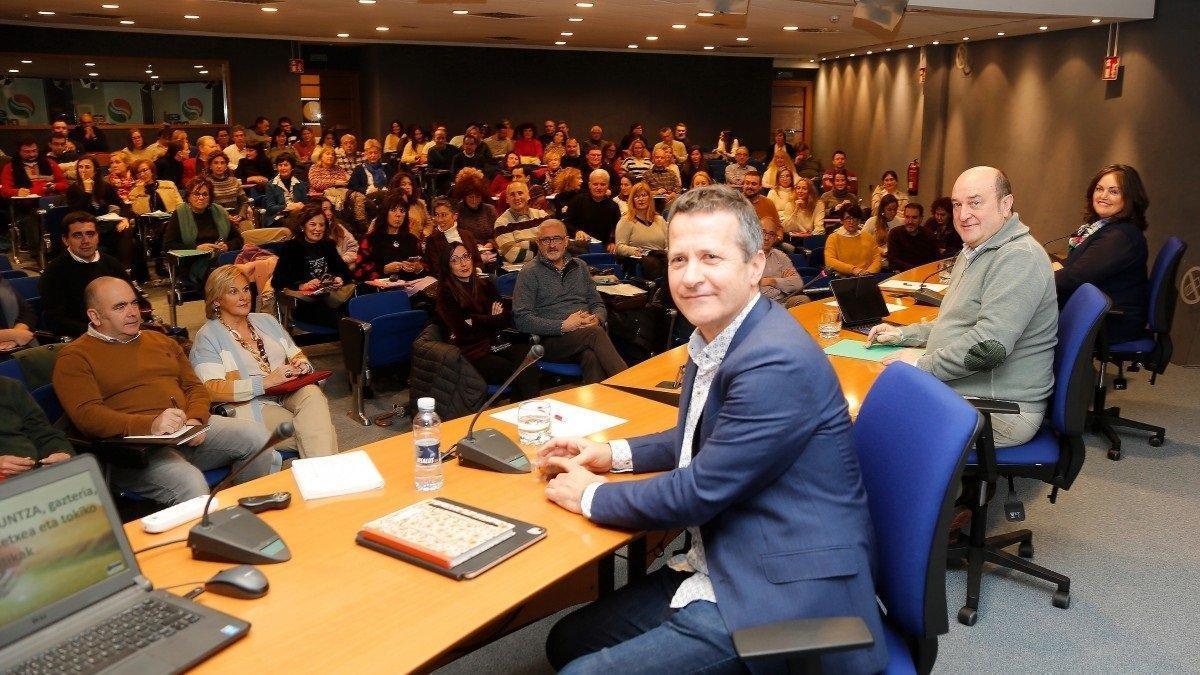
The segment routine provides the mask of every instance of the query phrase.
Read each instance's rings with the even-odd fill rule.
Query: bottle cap
[[[422,397],[417,400],[418,409],[422,411],[435,411],[435,399],[432,397]]]

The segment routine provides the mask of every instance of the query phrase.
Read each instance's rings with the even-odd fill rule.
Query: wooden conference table
[[[520,626],[575,604],[596,598],[611,570],[611,553],[638,538],[638,533],[602,528],[547,501],[538,474],[498,474],[446,464],[444,487],[435,493],[418,493],[413,486],[413,444],[409,432],[363,447],[386,480],[384,489],[305,502],[287,470],[220,492],[221,507],[234,504],[239,497],[288,490],[294,495],[288,509],[261,514],[282,537],[294,554],[290,562],[260,567],[271,583],[268,594],[256,600],[242,600],[205,593],[196,600],[251,622],[248,636],[199,666],[197,672],[236,673],[257,671],[387,673],[430,670]],[[546,527],[548,537],[475,579],[459,582],[356,545],[353,540],[362,523],[435,494]],[[676,424],[676,409],[598,383],[552,394],[551,398],[630,420],[591,437],[600,441],[661,431]],[[137,557],[144,574],[159,587],[206,579],[230,564],[193,561],[189,550],[182,544],[147,551]],[[186,536],[190,523],[156,535],[146,534],[135,521],[125,526],[134,549]],[[442,423],[444,448],[464,435],[470,418],[462,418]],[[482,416],[479,427],[493,427],[516,440],[515,426]],[[615,475],[611,480],[628,480],[633,477]]]
[[[605,385],[653,400],[677,406],[680,394],[679,389],[657,386],[662,383],[675,381],[679,370],[688,360],[687,345],[682,345],[640,363],[604,381]],[[850,408],[851,417],[855,417],[867,391],[884,368],[883,364],[836,356],[830,358]],[[787,310],[823,348],[843,339],[866,340],[865,335],[843,329],[837,338],[829,339],[820,338],[817,328],[820,312],[832,298],[826,297]],[[915,305],[911,297],[884,292],[889,303],[906,305],[907,309],[890,314],[888,320],[900,324],[909,324],[932,319],[937,315],[937,308]],[[920,282],[938,269],[938,263],[934,262],[893,276],[889,280]],[[941,283],[935,276],[928,283]]]

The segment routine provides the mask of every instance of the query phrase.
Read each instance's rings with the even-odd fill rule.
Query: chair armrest
[[[366,352],[368,336],[372,326],[370,322],[351,317],[341,317],[339,321],[339,335],[342,346],[343,360],[345,367],[351,375],[356,377],[361,375],[365,369],[367,364]]]
[[[856,616],[836,617],[787,620],[735,631],[732,636],[737,655],[744,660],[764,658],[810,659],[814,660],[821,655],[872,647],[876,641],[863,620]]]
[[[980,412],[984,414],[1018,414],[1020,411],[1019,405],[1015,402],[997,399],[969,397],[963,397]]]

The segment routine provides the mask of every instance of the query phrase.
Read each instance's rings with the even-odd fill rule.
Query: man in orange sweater
[[[158,332],[140,332],[140,313],[132,287],[126,281],[113,277],[99,277],[87,285],[85,295],[89,324],[87,332],[63,349],[55,364],[52,383],[69,419],[81,433],[93,439],[135,435],[173,434],[185,425],[209,424],[207,430],[182,446],[159,446],[149,454],[146,467],[111,466],[111,480],[116,487],[132,491],[164,504],[176,504],[209,492],[202,471],[241,462],[261,447],[269,437],[266,427],[253,421],[209,415],[209,395],[195,374],[181,347],[172,339]],[[272,453],[262,453],[238,478],[244,482],[270,473]]]
[[[861,225],[862,211],[857,205],[849,205],[843,210],[841,219],[842,227],[830,234],[827,238],[824,256],[825,264],[840,275],[847,276],[863,276],[878,273],[882,267],[881,253],[874,236],[863,231]]]

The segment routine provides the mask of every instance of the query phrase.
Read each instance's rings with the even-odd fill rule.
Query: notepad
[[[867,361],[878,362],[887,356],[904,349],[904,347],[878,344],[868,347],[865,341],[849,339],[844,339],[825,348],[824,352],[830,356],[838,356]]]
[[[384,483],[383,478],[365,451],[360,450],[333,455],[293,460],[291,470],[302,496],[307,500],[357,493],[383,487]]]
[[[611,285],[598,285],[597,290],[601,293],[609,295],[629,297],[634,297],[647,292],[643,289],[631,284],[620,283]]]
[[[884,291],[903,292],[912,292],[921,288],[921,283],[913,281],[892,280],[889,280],[879,283],[879,288]],[[923,288],[939,293],[945,292],[948,288],[948,284],[934,283],[925,283]]]
[[[551,435],[560,437],[573,436],[587,436],[625,423],[627,420],[552,399],[547,399],[551,406]],[[518,407],[515,406],[507,410],[491,414],[493,418],[515,425],[517,424]]]
[[[139,444],[162,445],[178,445],[188,442],[202,433],[207,429],[207,425],[185,425],[176,432],[165,434],[133,435],[121,437],[119,441]]]
[[[907,309],[906,305],[895,303],[885,303],[887,309],[889,313],[898,312]],[[835,299],[825,302],[824,304],[834,307],[839,307],[838,301]]]
[[[206,251],[195,249],[178,249],[176,250],[171,250],[170,254],[174,255],[181,258],[199,256],[207,256],[211,255],[211,251]]]

